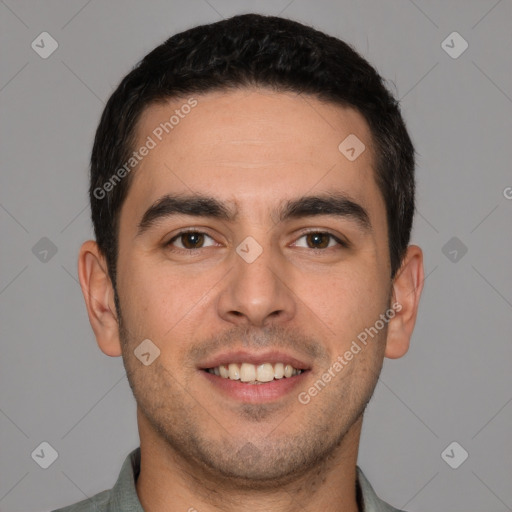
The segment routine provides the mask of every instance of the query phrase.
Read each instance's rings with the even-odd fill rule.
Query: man
[[[199,27],[178,34],[151,52],[126,76],[108,102],[97,130],[91,161],[90,197],[96,240],[84,242],[79,255],[79,276],[91,324],[101,351],[110,356],[122,356],[136,402],[140,444],[126,459],[115,487],[62,511],[339,511],[396,511],[377,497],[356,462],[363,415],[375,387],[384,357],[397,358],[406,354],[414,325],[424,277],[421,248],[409,244],[414,208],[414,150],[397,105],[375,70],[344,42],[289,20],[250,14]]]

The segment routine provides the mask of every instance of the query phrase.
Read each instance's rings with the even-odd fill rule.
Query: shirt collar
[[[144,512],[136,491],[136,481],[140,472],[140,446],[129,454],[126,458],[121,469],[119,476],[112,490],[108,505],[107,512]]]

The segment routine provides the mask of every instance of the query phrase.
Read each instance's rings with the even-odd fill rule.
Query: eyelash
[[[189,253],[196,253],[202,249],[205,249],[209,247],[200,247],[195,249],[177,248],[172,246],[172,243],[184,235],[189,234],[199,234],[204,235],[213,240],[213,237],[204,232],[193,229],[187,229],[179,232],[163,245],[163,246],[172,252]],[[327,231],[315,230],[310,230],[302,233],[297,239],[298,240],[310,234],[317,234],[326,235],[336,242],[340,248],[348,249],[351,245],[349,243],[342,240],[333,234]],[[324,252],[328,249],[335,249],[335,247],[328,247],[326,248],[306,248],[312,251],[318,252],[319,250]]]

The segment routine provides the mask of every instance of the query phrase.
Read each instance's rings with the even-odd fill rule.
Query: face
[[[206,471],[252,481],[278,481],[300,473],[336,451],[356,425],[374,389],[382,363],[386,339],[386,324],[363,345],[357,336],[374,325],[390,306],[391,288],[385,205],[374,179],[375,164],[369,128],[358,112],[307,96],[250,89],[233,92],[218,92],[193,96],[197,103],[192,109],[184,108],[187,98],[148,108],[138,123],[139,148],[151,137],[155,144],[133,172],[131,186],[120,214],[118,288],[122,319],[120,334],[124,363],[145,427],[182,459]],[[352,162],[337,148],[348,135],[354,134],[367,148]],[[133,352],[146,339],[151,340],[151,355],[157,346],[160,355],[150,364],[144,365]],[[182,114],[167,135],[160,127],[177,110]]]

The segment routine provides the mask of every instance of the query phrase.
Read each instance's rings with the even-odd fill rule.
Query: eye
[[[166,246],[174,247],[180,249],[187,250],[191,250],[198,249],[210,246],[215,245],[215,242],[212,237],[203,232],[190,230],[191,231],[183,231],[179,233],[167,242]],[[208,245],[204,245],[207,239],[213,242]]]
[[[293,244],[294,246],[303,247],[310,249],[325,249],[333,247],[337,245],[344,247],[348,247],[348,244],[344,242],[332,234],[327,232],[313,231],[303,235]],[[306,241],[303,244],[298,242],[303,239]]]
[[[191,251],[195,249],[200,249],[217,245],[215,240],[204,232],[193,230],[180,231],[164,245],[173,249]],[[328,232],[316,231],[312,231],[304,234],[292,245],[309,249],[329,249],[337,246],[341,246],[347,248],[348,244],[332,234]]]

